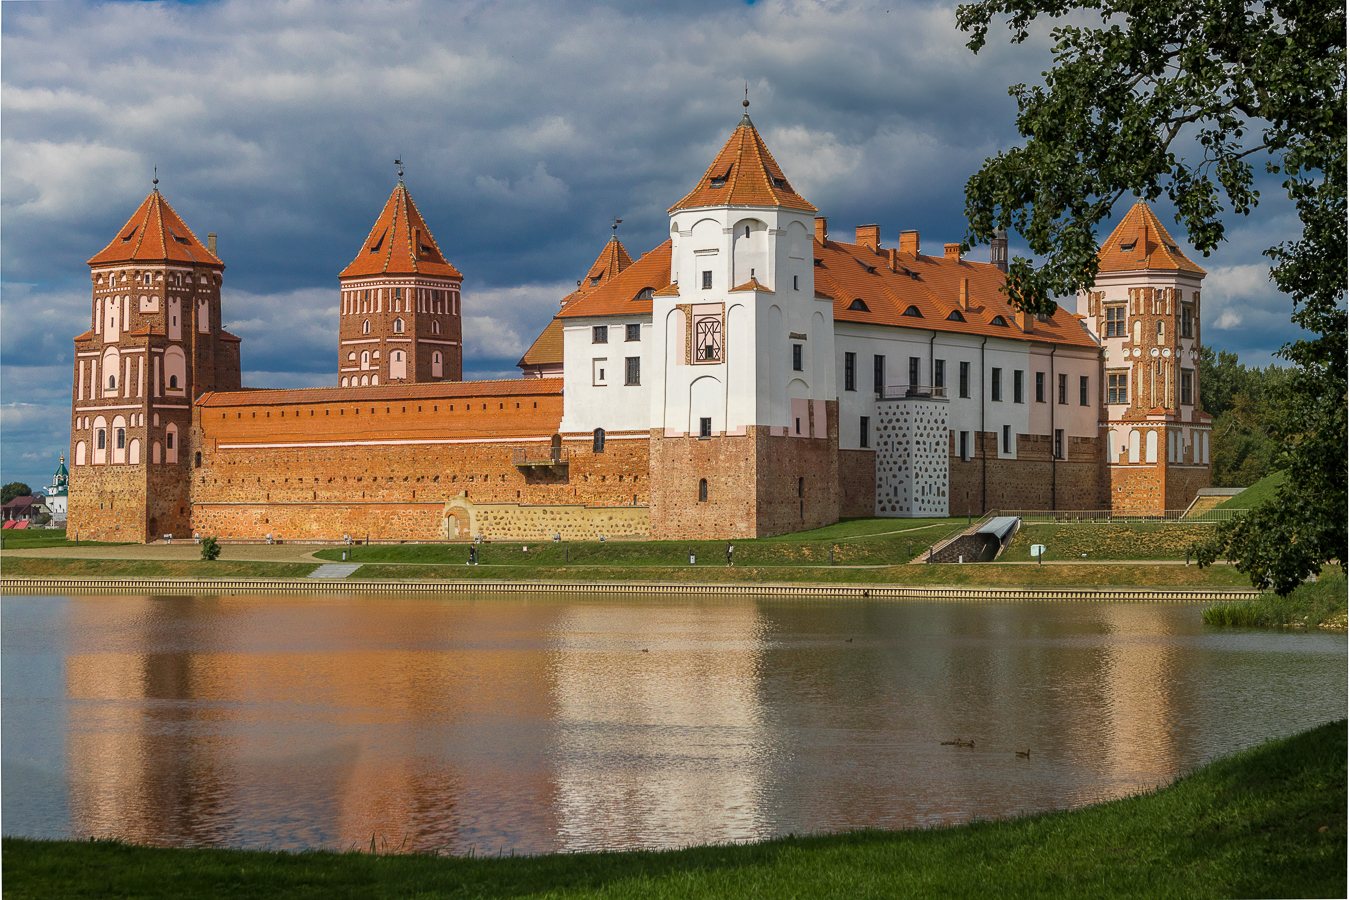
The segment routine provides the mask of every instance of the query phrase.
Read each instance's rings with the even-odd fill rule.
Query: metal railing
[[[947,391],[946,386],[916,385],[891,385],[881,387],[877,392],[877,398],[883,400],[917,399],[942,400],[947,400]]]
[[[536,446],[535,447],[512,448],[512,465],[517,466],[564,466],[569,464],[569,448],[548,449]]]

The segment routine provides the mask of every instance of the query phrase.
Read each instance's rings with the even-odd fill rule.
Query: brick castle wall
[[[875,515],[875,482],[876,455],[874,450],[839,450],[838,457],[840,504],[839,516],[844,517],[871,517]]]

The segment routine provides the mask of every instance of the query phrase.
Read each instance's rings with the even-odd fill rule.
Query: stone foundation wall
[[[875,515],[876,453],[872,450],[839,450],[838,454],[840,503],[839,516],[844,517],[871,517]]]
[[[70,466],[67,530],[69,538],[94,541],[144,543],[147,538],[147,503],[146,465],[106,465]]]

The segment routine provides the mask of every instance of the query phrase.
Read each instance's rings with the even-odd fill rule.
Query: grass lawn
[[[1240,494],[1230,498],[1218,505],[1216,509],[1253,509],[1265,502],[1274,498],[1277,488],[1285,481],[1286,473],[1282,471],[1278,471],[1258,481]]]
[[[854,833],[657,852],[580,853],[505,859],[317,852],[289,853],[202,849],[153,849],[109,841],[59,842],[5,838],[2,847],[6,898],[325,898],[634,898],[771,897],[818,898],[926,897],[991,898],[1092,897],[1194,898],[1346,896],[1346,815],[1347,721],[1341,720],[1210,763],[1161,790],[1080,810],[930,830]]]
[[[9,549],[24,549],[58,547],[77,547],[76,542],[67,539],[67,531],[63,529],[12,529],[0,531],[0,550]],[[81,541],[77,546],[121,546],[124,544]]]
[[[1205,609],[1202,614],[1205,623],[1213,625],[1263,627],[1279,627],[1283,626],[1315,628],[1321,626],[1345,628],[1347,624],[1347,579],[1338,566],[1326,566],[1316,583],[1304,583],[1284,598],[1270,592],[1258,600],[1218,604]]]
[[[1124,525],[1024,525],[1001,556],[1000,561],[1029,561],[1034,559],[1030,553],[1030,545],[1038,543],[1047,547],[1043,561],[1086,559],[1091,560],[1184,560],[1191,543],[1211,537],[1214,525],[1184,520],[1184,524],[1145,523]]]
[[[10,577],[66,578],[166,578],[211,579],[303,578],[316,569],[318,564],[303,564],[216,560],[212,561],[192,560],[184,561],[154,560],[80,559],[31,557],[12,557],[3,562],[3,576]]]

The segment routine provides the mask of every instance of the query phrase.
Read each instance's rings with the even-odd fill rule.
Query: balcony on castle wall
[[[553,468],[563,469],[569,466],[569,449],[562,448],[520,447],[512,449],[512,462],[515,467],[526,469]]]
[[[877,393],[877,400],[897,400],[914,399],[944,401],[948,399],[946,386],[919,385],[891,385],[882,387]]]

